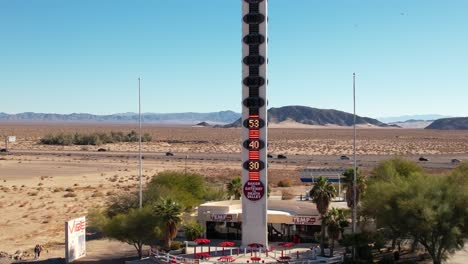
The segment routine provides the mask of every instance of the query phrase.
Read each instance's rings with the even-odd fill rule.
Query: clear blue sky
[[[69,0],[0,0],[0,112],[15,113],[27,111],[61,113],[84,112],[102,114],[138,111],[137,78],[142,76],[143,112],[204,112],[224,110],[241,112],[241,0]],[[270,107],[297,105],[352,111],[352,73],[357,72],[357,112],[361,115],[374,117],[434,113],[456,116],[468,116],[468,0],[370,0],[366,1],[340,0],[269,0],[269,97]]]

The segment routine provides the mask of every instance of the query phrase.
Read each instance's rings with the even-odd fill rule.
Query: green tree
[[[342,235],[344,228],[348,226],[349,224],[348,220],[346,216],[347,211],[343,209],[331,208],[327,213],[323,215],[321,219],[322,221],[322,225],[326,225],[328,236],[330,238],[331,242],[330,252],[330,256],[333,256],[333,253],[335,241],[339,239],[340,235]]]
[[[181,206],[170,198],[168,199],[164,199],[159,202],[155,205],[154,211],[158,216],[165,224],[164,229],[164,245],[166,249],[170,249],[171,244],[172,240],[177,235],[178,226],[182,221],[181,215],[183,210]]]
[[[371,174],[371,178],[375,179],[390,180],[396,177],[401,178],[407,178],[414,174],[418,174],[422,173],[422,169],[417,163],[403,159],[399,158],[393,158],[395,159],[386,160],[379,163],[377,167],[372,170]]]
[[[102,228],[105,236],[111,238],[133,245],[137,251],[139,257],[141,258],[142,256],[143,245],[154,243],[161,235],[160,227],[162,222],[160,218],[155,215],[150,207],[145,207],[141,209],[132,209],[126,214],[119,214],[109,219]]]
[[[187,173],[171,171],[165,171],[154,176],[148,184],[144,193],[144,202],[154,203],[164,198],[170,198],[175,201],[187,210],[189,210],[208,200],[218,199],[222,197],[223,195],[218,188],[208,186],[204,176],[196,173]]]
[[[204,227],[199,223],[195,221],[190,221],[184,225],[185,231],[185,235],[188,241],[189,240],[194,240],[201,237],[204,231]]]
[[[459,171],[455,171],[453,175],[449,176],[422,175],[418,169],[417,172],[411,171],[395,174],[390,177],[378,177],[372,180],[364,197],[362,205],[364,214],[375,219],[378,228],[383,228],[391,231],[394,238],[405,238],[409,237],[423,245],[431,256],[434,263],[439,264],[453,252],[463,247],[463,241],[466,237],[468,212],[467,183],[460,179]],[[390,171],[397,171],[390,167]]]
[[[227,184],[227,192],[229,197],[235,196],[234,197],[235,200],[239,200],[241,198],[242,192],[242,182],[240,177],[237,177],[233,179]]]
[[[346,191],[346,199],[348,207],[352,209],[354,206],[354,170],[355,169],[351,168],[346,170],[343,174],[344,178],[344,182]],[[358,168],[356,171],[356,180],[357,184],[356,189],[356,204],[359,204],[360,199],[366,188],[366,183],[365,179],[361,174]]]
[[[120,194],[115,196],[111,196],[109,200],[109,204],[106,210],[106,213],[108,217],[112,217],[119,214],[127,214],[131,209],[140,207],[139,206],[139,200],[138,193],[122,193]]]
[[[314,185],[310,192],[310,196],[313,203],[314,202],[322,218],[328,211],[329,206],[331,202],[332,198],[336,197],[336,190],[331,183],[327,181],[327,179],[322,176],[320,176],[317,181]],[[325,226],[322,222],[321,229],[321,242],[320,240],[321,253],[322,257],[324,254],[324,250],[325,230]]]

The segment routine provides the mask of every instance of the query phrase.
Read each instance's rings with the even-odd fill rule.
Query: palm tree
[[[353,168],[349,168],[343,173],[346,192],[346,198],[347,204],[350,209],[352,209],[354,205],[354,190],[353,186],[354,180],[354,170]],[[356,190],[356,204],[359,204],[360,198],[361,196],[364,192],[366,188],[366,183],[365,179],[360,173],[359,169],[357,169],[356,172],[356,179],[357,183]]]
[[[325,225],[327,227],[328,235],[331,240],[330,255],[332,258],[334,247],[334,243],[339,237],[343,233],[345,226],[346,228],[349,224],[346,214],[347,212],[343,209],[332,208],[326,214],[322,216],[322,225]]]
[[[234,197],[235,200],[239,200],[241,198],[242,190],[242,182],[240,177],[237,177],[233,179],[227,185],[227,190],[229,197],[235,196]]]
[[[182,211],[182,206],[181,206],[170,198],[164,199],[155,205],[155,211],[156,215],[160,218],[165,225],[164,236],[164,246],[168,249],[171,247],[172,239],[176,237],[178,226],[182,221],[181,215]]]
[[[327,213],[329,205],[330,205],[332,198],[336,197],[337,192],[331,183],[327,181],[327,179],[322,176],[320,176],[317,181],[314,185],[310,192],[310,196],[312,200],[316,205],[317,209],[320,214],[322,218]],[[321,253],[322,257],[324,254],[324,248],[325,230],[325,226],[322,222],[321,227],[321,242],[320,240]]]

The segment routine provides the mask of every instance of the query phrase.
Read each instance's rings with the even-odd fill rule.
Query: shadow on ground
[[[91,260],[77,260],[72,263],[79,264],[123,264],[126,262],[124,261],[139,259],[136,257],[122,257],[113,259]],[[52,258],[50,259],[39,260],[29,261],[24,261],[14,262],[14,264],[64,264],[66,263],[64,258]]]
[[[37,260],[29,261],[25,261],[13,262],[14,264],[19,263],[23,264],[27,263],[34,264],[64,264],[66,263],[64,258],[49,258],[51,259]]]

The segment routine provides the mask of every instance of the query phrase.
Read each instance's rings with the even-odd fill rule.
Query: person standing
[[[35,258],[36,260],[39,259],[42,249],[42,245],[41,247],[39,244],[37,244],[34,249]]]
[[[37,260],[40,253],[39,252],[39,247],[40,247],[38,243],[34,248],[34,259]]]
[[[43,248],[42,247],[41,245],[37,245],[39,246],[38,253],[38,258],[39,258]]]

